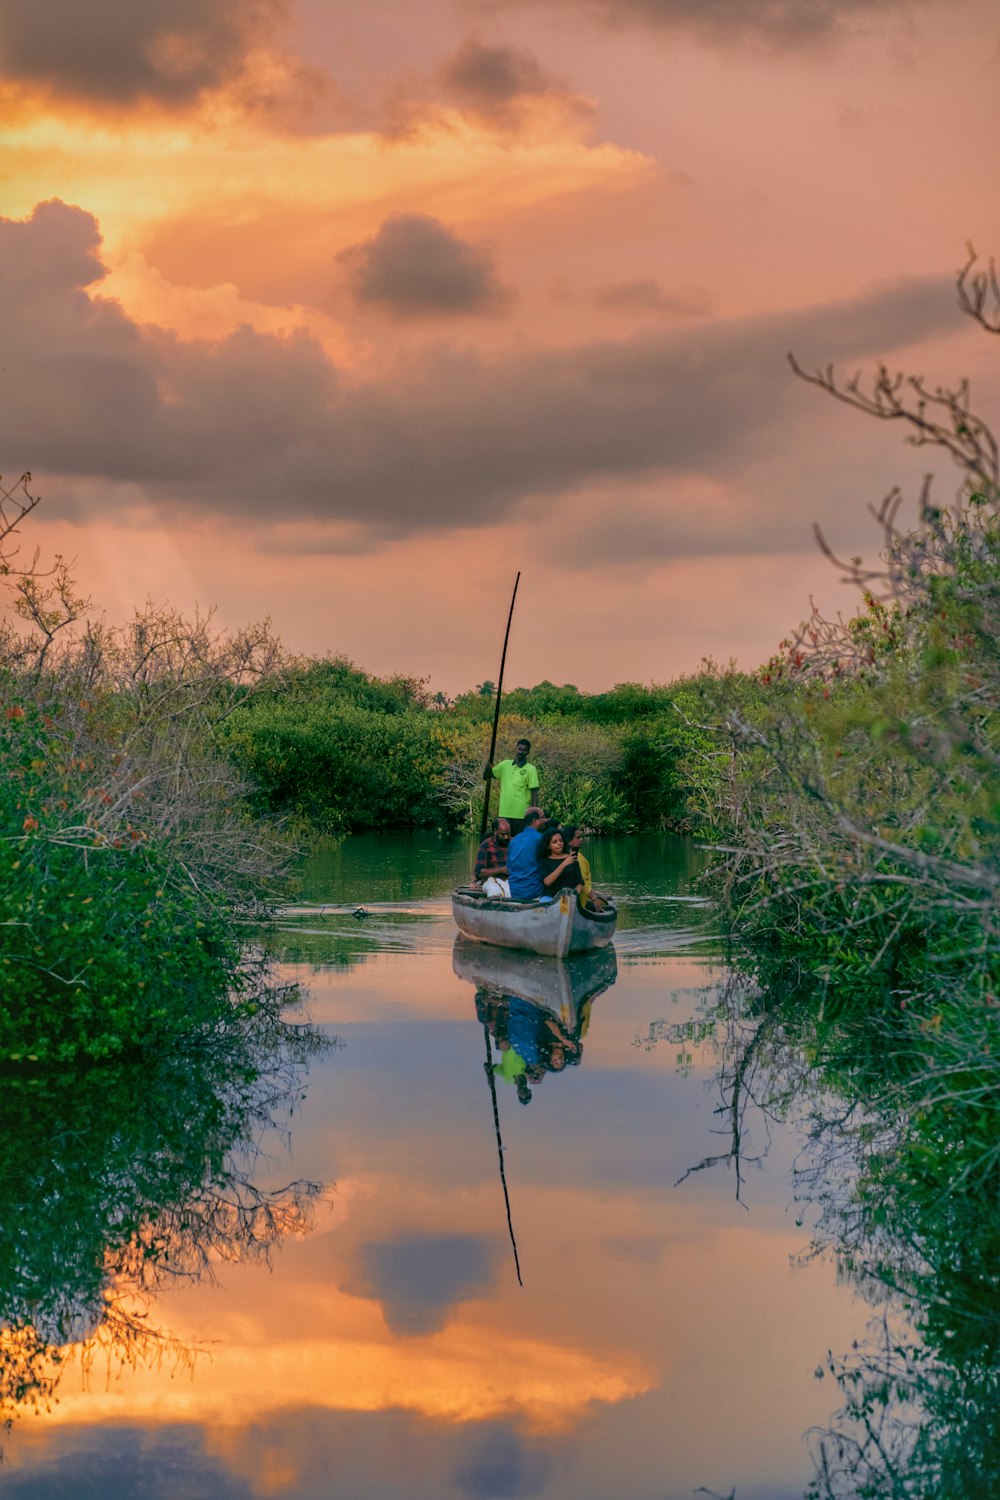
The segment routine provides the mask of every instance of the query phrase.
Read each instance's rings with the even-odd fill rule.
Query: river
[[[300,893],[275,928],[285,978],[301,983],[306,1015],[332,1045],[286,1064],[278,1086],[260,1063],[241,1065],[244,1090],[273,1090],[231,1109],[233,1131],[219,1133],[218,1080],[179,1108],[175,1134],[164,1124],[181,1083],[130,1078],[98,1089],[81,1122],[65,1124],[76,1103],[59,1102],[59,1127],[44,1125],[45,1203],[36,1203],[42,1242],[72,1197],[68,1235],[77,1245],[94,1195],[104,1193],[96,1242],[122,1220],[111,1187],[144,1161],[141,1187],[168,1226],[157,1238],[138,1227],[129,1254],[89,1249],[70,1279],[71,1250],[46,1248],[24,1307],[82,1345],[16,1420],[5,1442],[0,1494],[43,1500],[141,1495],[156,1500],[296,1500],[537,1496],[545,1500],[679,1500],[701,1487],[742,1500],[799,1500],[813,1471],[805,1434],[830,1420],[836,1393],[814,1374],[827,1353],[861,1336],[870,1313],[825,1257],[801,1260],[811,1229],[794,1177],[799,1131],[746,1110],[740,1183],[731,1161],[690,1171],[729,1149],[731,1122],[719,1109],[720,1039],[711,1006],[726,971],[698,877],[706,857],[687,840],[652,837],[592,841],[595,885],[616,895],[622,915],[613,955],[585,962],[558,980],[504,954],[456,942],[447,893],[469,875],[468,841],[430,834],[358,836],[316,852],[303,867]],[[150,1172],[180,1159],[187,1139],[211,1166],[213,1193],[149,1184]],[[558,1024],[524,1042],[525,1016],[509,998],[548,985]],[[100,1158],[73,1155],[104,1112]],[[123,1335],[88,1344],[112,1303]],[[514,1042],[530,1055],[520,1072],[509,1063]],[[500,1175],[494,1092],[510,1216]],[[130,1142],[141,1118],[152,1145]]]

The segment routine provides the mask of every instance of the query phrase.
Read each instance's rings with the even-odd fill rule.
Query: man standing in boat
[[[529,740],[522,739],[517,742],[513,758],[503,760],[495,764],[487,761],[482,778],[487,783],[496,778],[500,785],[498,814],[509,822],[512,837],[521,833],[525,825],[525,814],[529,806],[540,802],[538,771],[527,759],[531,749]],[[489,785],[486,794],[489,799]]]

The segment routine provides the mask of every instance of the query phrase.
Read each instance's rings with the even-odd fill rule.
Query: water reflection
[[[270,1131],[281,1129],[294,1102],[301,1097],[304,1065],[323,1045],[311,1028],[290,1024],[280,1014],[291,992],[268,986],[262,978],[240,1024],[231,1026],[225,1039],[202,1039],[190,1049],[143,1063],[114,1062],[74,1071],[7,1067],[0,1092],[0,1421],[7,1425],[23,1406],[47,1406],[74,1351],[87,1367],[102,1353],[112,1366],[155,1361],[166,1354],[186,1361],[193,1352],[173,1342],[150,1318],[152,1296],[167,1285],[210,1277],[217,1263],[266,1259],[282,1240],[305,1229],[318,1184],[298,1179],[271,1191],[256,1186],[254,1174]]]
[[[531,1102],[532,1092],[549,1074],[558,1074],[581,1063],[594,1000],[616,983],[618,963],[613,947],[565,961],[479,944],[459,936],[453,951],[453,968],[458,977],[474,984],[476,1016],[485,1027],[496,1056],[489,1059],[495,1079],[512,1086],[521,1104]]]
[[[580,1064],[594,1000],[616,982],[618,963],[612,946],[567,961],[475,943],[459,934],[453,950],[453,969],[458,978],[474,984],[476,1016],[483,1028],[486,1046],[485,1070],[490,1089],[497,1148],[499,1172],[517,1280],[523,1284],[506,1174],[496,1083],[512,1084],[520,1104],[529,1105],[535,1087],[548,1075]]]
[[[592,850],[595,876],[633,920],[615,948],[563,964],[455,941],[447,894],[468,872],[469,843],[458,841],[454,875],[447,840],[366,837],[343,849],[343,879],[324,876],[282,922],[290,957],[309,968],[310,1014],[344,1042],[311,1068],[307,1106],[295,1115],[294,1167],[244,1172],[250,1183],[274,1186],[289,1176],[337,1181],[309,1234],[288,1244],[274,1267],[226,1266],[216,1288],[181,1274],[156,1307],[161,1326],[211,1351],[188,1379],[172,1379],[173,1368],[124,1370],[109,1385],[65,1379],[52,1416],[18,1424],[0,1474],[0,1491],[30,1500],[141,1494],[153,1500],[316,1500],[333,1492],[359,1499],[473,1500],[529,1494],[544,1500],[606,1500],[610,1494],[680,1500],[705,1485],[745,1500],[801,1500],[809,1469],[800,1434],[830,1416],[834,1393],[810,1377],[824,1350],[861,1332],[851,1293],[822,1262],[790,1270],[804,1237],[789,1211],[792,1132],[776,1130],[774,1149],[751,1181],[746,1212],[708,1171],[673,1187],[685,1168],[718,1148],[705,1045],[685,1030],[687,1066],[658,1040],[671,1023],[690,1026],[713,975],[704,944],[682,941],[700,910],[686,881],[700,857],[687,841],[599,840]],[[91,1188],[103,1205],[89,1261],[128,1238],[123,1219],[139,1205],[153,1224],[172,1205],[174,1239],[190,1202],[199,1200],[211,1156],[230,1157],[229,1090],[248,1087],[221,1057],[218,1077],[187,1083],[182,1066],[108,1084],[108,1097],[41,1126],[24,1151],[54,1157],[57,1135],[86,1135],[93,1109],[103,1138],[67,1165],[81,1199]],[[527,1109],[501,1074],[504,996],[553,1019],[548,1059]],[[497,1164],[505,1165],[525,1284],[519,1288],[511,1264]],[[50,1267],[77,1254],[68,1231],[48,1255]],[[58,1204],[59,1181],[49,1165],[41,1194]],[[503,1123],[498,1162],[492,1093]],[[659,1016],[649,1047],[633,1045]],[[284,1083],[271,1084],[281,1114]]]
[[[808,1500],[843,1500],[862,1495],[887,1500],[986,1500],[1000,1493],[1000,1158],[993,1141],[975,1136],[988,1117],[980,1102],[980,1079],[996,1076],[991,1055],[971,1057],[962,1037],[918,1027],[909,1036],[896,1017],[872,1015],[845,996],[820,995],[786,983],[760,984],[736,972],[721,986],[695,1026],[700,1039],[713,1038],[727,1147],[694,1165],[686,1175],[723,1164],[735,1172],[739,1195],[747,1165],[767,1155],[766,1123],[794,1123],[803,1144],[792,1176],[800,1220],[813,1226],[809,1258],[832,1257],[840,1273],[876,1311],[866,1337],[855,1341],[847,1354],[830,1352],[816,1374],[833,1378],[842,1405],[831,1423],[811,1432],[816,1469]],[[666,1028],[671,1040],[685,1042],[689,1027]],[[747,1144],[756,1125],[757,1146]]]

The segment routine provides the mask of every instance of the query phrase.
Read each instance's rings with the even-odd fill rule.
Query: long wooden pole
[[[488,1026],[485,1021],[483,1028],[486,1047],[485,1069],[491,1093],[500,1175],[503,1191],[508,1229],[514,1256],[515,1268],[519,1285],[523,1285],[511,1214],[509,1195],[506,1181],[496,1088],[492,1064],[492,1051]],[[511,599],[504,639],[497,685],[489,757],[490,766],[494,758],[498,729],[506,655],[516,595],[521,574],[518,570]],[[480,844],[485,837],[488,820],[492,780],[486,779],[479,837]]]
[[[512,595],[505,633],[496,693],[496,699],[488,761],[492,765],[495,752],[501,703],[505,662],[513,612],[519,581],[521,574],[518,570]],[[479,839],[480,844],[486,836],[492,781],[486,780]]]

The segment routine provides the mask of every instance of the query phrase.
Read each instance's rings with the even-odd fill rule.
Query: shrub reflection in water
[[[266,1259],[284,1238],[305,1231],[319,1183],[296,1181],[265,1191],[253,1182],[267,1134],[284,1128],[290,1108],[302,1095],[307,1060],[326,1045],[316,1030],[284,1019],[295,990],[273,984],[263,963],[252,974],[253,1002],[241,1007],[241,1023],[161,1056],[60,1070],[8,1065],[0,1092],[0,1405],[0,1420],[8,1427],[20,1407],[48,1403],[74,1354],[88,1367],[102,1355],[114,1364],[173,1358],[190,1361],[195,1351],[176,1345],[149,1317],[155,1292],[178,1280],[211,1276],[213,1262]]]
[[[787,965],[778,977],[760,965],[755,979],[736,973],[710,1001],[694,1029],[716,1047],[726,1149],[690,1168],[693,1172],[722,1165],[734,1172],[737,1196],[747,1193],[746,1167],[767,1150],[758,1133],[768,1120],[796,1122],[805,1139],[795,1173],[796,1198],[813,1234],[806,1256],[832,1255],[839,1270],[877,1310],[868,1335],[847,1353],[830,1352],[816,1374],[834,1378],[842,1405],[830,1425],[811,1434],[815,1469],[808,1500],[872,1497],[885,1500],[986,1500],[1000,1491],[1000,1144],[983,1133],[995,1100],[1000,1014],[988,1005],[973,1016],[905,1026],[845,992],[796,981]],[[687,1042],[690,1026],[669,1029],[673,1041]]]

